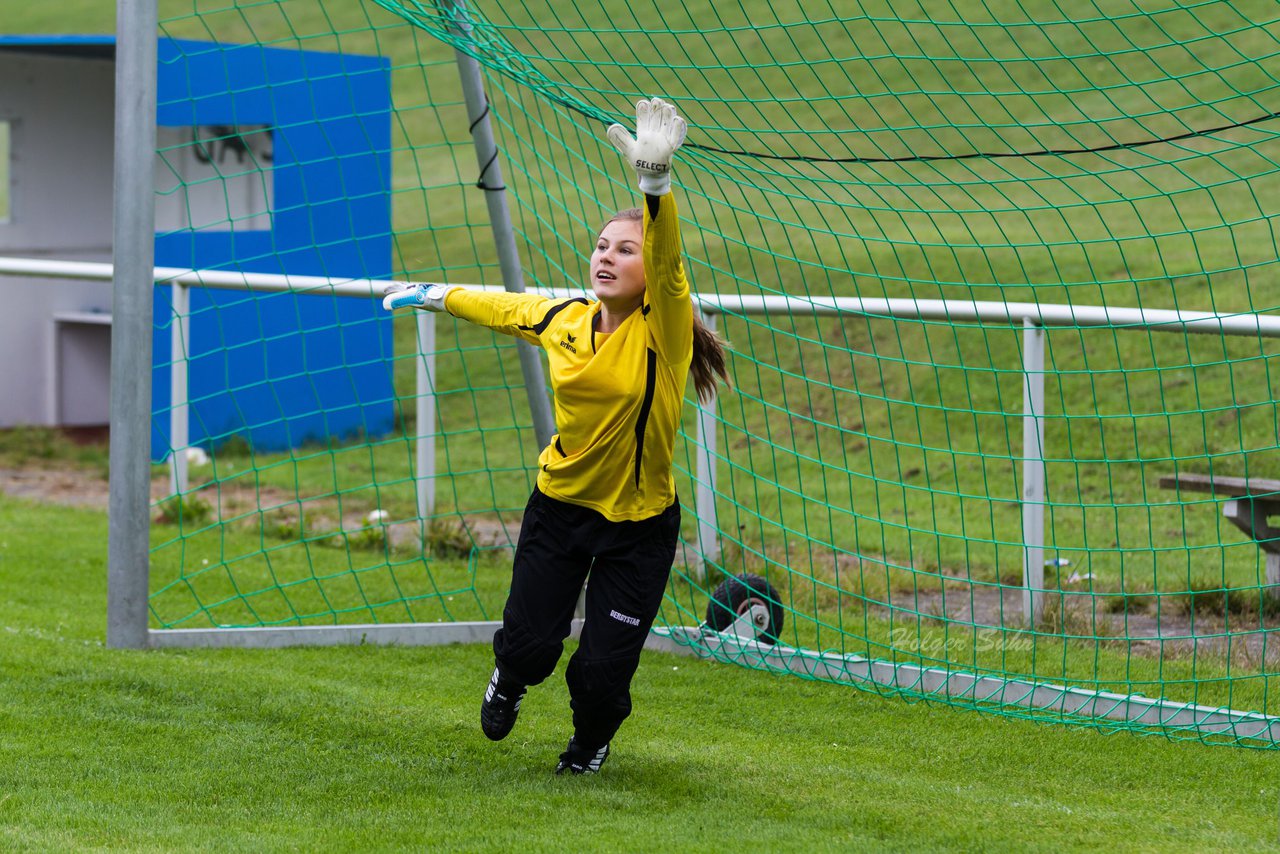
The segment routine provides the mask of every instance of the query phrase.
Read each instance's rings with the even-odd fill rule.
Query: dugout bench
[[[1218,476],[1203,474],[1183,474],[1162,476],[1159,481],[1160,487],[1182,491],[1201,492],[1230,497],[1223,505],[1223,515],[1252,539],[1265,554],[1265,578],[1264,597],[1274,600],[1280,599],[1280,528],[1274,527],[1268,522],[1269,518],[1280,516],[1280,480]]]

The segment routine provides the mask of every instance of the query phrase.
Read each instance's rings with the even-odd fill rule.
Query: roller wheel
[[[749,612],[753,605],[764,605],[768,610],[768,625],[756,625],[756,640],[770,645],[777,643],[783,624],[783,610],[778,592],[764,577],[750,574],[742,574],[727,579],[715,589],[708,605],[706,625],[713,630],[722,631],[728,628],[741,616]]]

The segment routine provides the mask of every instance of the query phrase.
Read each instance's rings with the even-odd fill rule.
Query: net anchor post
[[[1045,329],[1030,318],[1023,318],[1023,405],[1022,490],[1023,566],[1023,614],[1028,626],[1033,630],[1041,623],[1045,602],[1044,571],[1044,509],[1046,501],[1046,473],[1044,459],[1044,417],[1045,407],[1044,380]]]

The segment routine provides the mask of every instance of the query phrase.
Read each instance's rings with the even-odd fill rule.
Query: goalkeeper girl
[[[671,190],[670,161],[686,136],[686,123],[670,105],[656,98],[637,103],[635,138],[621,125],[611,125],[606,134],[637,174],[644,207],[619,212],[600,230],[590,261],[590,283],[596,299],[550,299],[532,294],[486,293],[440,284],[389,292],[383,305],[441,311],[541,346],[547,352],[558,432],[539,456],[536,487],[526,507],[514,560],[511,590],[493,643],[496,664],[482,702],[481,725],[487,737],[499,741],[513,729],[526,688],[546,680],[559,660],[584,580],[586,613],[579,646],[566,668],[574,731],[555,773],[595,773],[609,754],[609,744],[632,707],[629,689],[646,637],[659,608],[674,559],[680,528],[680,513],[672,473],[674,446],[689,373],[703,398],[713,391],[717,376],[727,381],[722,343],[696,319],[682,262],[677,210]]]

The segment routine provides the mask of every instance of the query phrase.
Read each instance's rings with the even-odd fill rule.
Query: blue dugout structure
[[[159,42],[157,123],[160,129],[191,128],[191,154],[215,169],[270,184],[271,211],[217,228],[183,227],[156,234],[156,266],[354,278],[391,277],[391,106],[389,61],[380,57],[165,39]],[[386,433],[395,425],[391,319],[375,301],[314,294],[263,293],[191,289],[189,360],[189,444],[214,447],[238,435],[259,450],[281,450],[309,442]],[[152,437],[153,459],[162,460],[169,451],[170,288],[156,290]],[[244,145],[245,128],[270,136],[269,163]],[[217,179],[206,190],[219,191]]]

